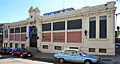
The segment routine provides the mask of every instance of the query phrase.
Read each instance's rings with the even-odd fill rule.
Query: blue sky
[[[27,15],[29,15],[28,11],[31,6],[35,7],[33,8],[37,7],[39,8],[41,12],[40,14],[43,15],[45,13],[51,12],[53,11],[60,10],[64,8],[68,8],[73,7],[75,9],[79,9],[85,6],[92,6],[104,4],[107,2],[111,1],[115,1],[116,0],[1,0],[0,3],[0,23],[7,23],[16,22],[22,20],[24,20],[30,16]],[[120,0],[116,3],[117,10],[116,13],[120,13],[120,7],[117,5],[120,5]],[[120,27],[120,15],[119,15],[117,20],[118,20],[116,24],[117,25],[119,25]],[[62,2],[64,1],[64,3]]]

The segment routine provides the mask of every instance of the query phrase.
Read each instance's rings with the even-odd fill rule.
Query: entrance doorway
[[[37,30],[36,26],[31,26],[29,27],[29,31],[30,43],[30,47],[34,47],[37,48]]]

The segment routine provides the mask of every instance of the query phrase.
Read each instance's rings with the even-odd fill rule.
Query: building
[[[70,8],[53,12],[47,13],[45,13],[42,17],[40,14],[40,10],[37,8],[33,9],[33,7],[32,6],[29,10],[29,18],[28,18],[25,20],[12,23],[4,25],[4,45],[8,47],[15,48],[27,48],[30,50],[34,48],[35,49],[37,49],[42,52],[54,53],[58,53],[59,52],[63,49],[69,48],[80,49],[86,53],[88,54],[101,55],[115,55],[115,15],[116,6],[115,8],[115,3],[113,0],[112,2],[108,2],[105,4],[90,7],[88,6],[84,7],[80,9],[75,10],[72,8]],[[7,32],[9,33],[6,33]]]
[[[0,47],[2,47],[3,43],[3,25],[5,24],[0,24]]]

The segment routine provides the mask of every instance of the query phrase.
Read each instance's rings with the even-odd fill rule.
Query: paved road
[[[49,59],[50,60],[46,59],[39,58],[31,57],[19,58],[20,57],[8,55],[4,55],[0,54],[0,64],[60,64],[60,63],[54,60],[51,60]],[[72,64],[74,63],[65,62],[67,63],[63,63],[66,64]],[[73,64],[77,64],[79,63],[75,63]]]
[[[0,64],[59,64],[59,63],[54,61],[45,59],[40,59],[39,57],[39,59],[31,57],[21,58],[14,56],[14,57],[10,55],[0,55]]]

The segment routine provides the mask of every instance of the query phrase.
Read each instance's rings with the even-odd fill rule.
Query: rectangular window
[[[18,44],[16,42],[15,47],[16,48],[18,48]]]
[[[12,48],[12,43],[10,43],[10,48]]]
[[[8,38],[8,29],[5,29],[5,34],[4,32],[5,36],[3,37]]]
[[[82,19],[79,19],[75,20],[71,20],[67,22],[67,27],[68,31],[70,29],[82,29]]]
[[[68,47],[71,49],[78,49],[78,47]]]
[[[47,23],[49,24],[42,24],[42,31],[51,31],[51,23]]]
[[[53,49],[57,50],[61,50],[61,46],[55,46],[55,48]]]
[[[95,48],[89,48],[89,52],[95,52]]]
[[[15,28],[15,33],[20,33],[20,28]]]
[[[91,17],[90,19],[89,17],[89,38],[96,38],[96,18],[95,17]]]
[[[10,33],[14,33],[14,28],[11,28],[10,31]]]
[[[65,22],[63,21],[61,22],[59,22],[53,23],[53,30],[65,30]]]
[[[100,33],[99,38],[107,38],[107,17],[105,16],[100,16]]]
[[[25,44],[21,44],[21,48],[24,49],[25,49]]]
[[[21,33],[27,32],[26,31],[26,25],[25,27],[21,27]]]
[[[104,53],[106,53],[106,49],[99,49],[99,52]]]
[[[43,49],[48,49],[48,45],[43,45]]]

